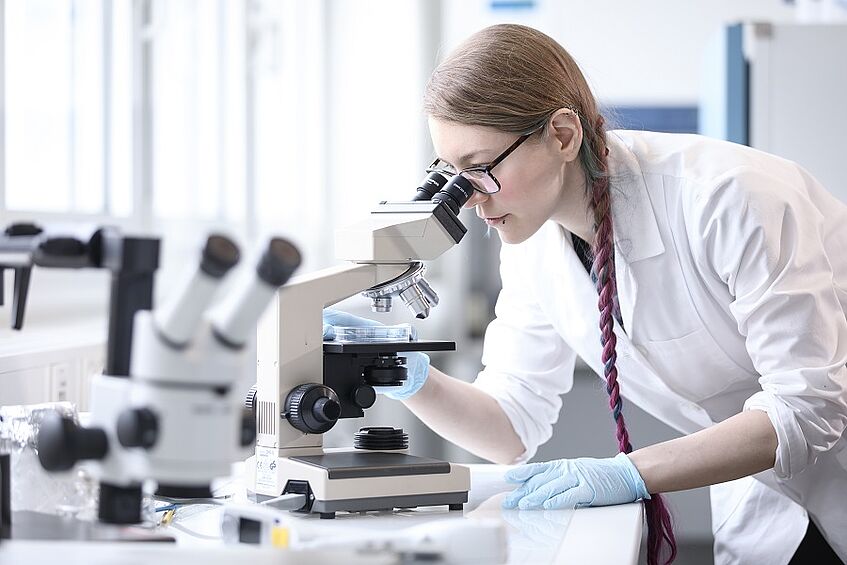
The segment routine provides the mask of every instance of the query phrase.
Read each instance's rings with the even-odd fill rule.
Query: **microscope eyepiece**
[[[473,185],[470,180],[461,175],[455,175],[431,199],[435,202],[443,202],[458,216],[461,207],[469,200],[472,195],[474,190]]]
[[[255,325],[266,307],[280,286],[284,285],[301,263],[301,254],[294,244],[285,239],[275,237],[270,240],[256,267],[255,275],[243,280],[230,299],[221,305],[212,316],[213,333],[220,342],[230,347],[239,348],[245,344],[249,335],[255,331]]]
[[[240,253],[238,247],[230,239],[221,235],[213,234],[208,237],[202,253],[200,268],[203,272],[214,278],[221,278],[233,267],[240,261]]]
[[[199,267],[194,267],[191,276],[185,279],[167,301],[157,307],[153,314],[158,335],[168,344],[177,349],[186,346],[190,341],[202,319],[203,313],[211,302],[224,276],[236,265],[240,258],[239,249],[233,241],[222,235],[209,235],[202,250]]]
[[[449,180],[449,178],[440,171],[431,171],[421,182],[419,186],[417,187],[415,197],[411,200],[416,201],[429,201],[446,185]]]
[[[270,242],[266,251],[263,255],[257,268],[257,274],[261,280],[274,287],[282,286],[299,266],[301,262],[301,255],[298,249],[290,242],[281,238],[273,238]]]

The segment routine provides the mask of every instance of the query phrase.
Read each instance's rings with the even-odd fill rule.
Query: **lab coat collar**
[[[663,254],[665,249],[642,170],[636,156],[625,140],[626,132],[607,132],[607,142],[609,149],[608,166],[609,170],[615,245],[615,264],[618,299],[625,335],[621,335],[620,328],[616,326],[615,330],[618,335],[618,342],[630,340],[638,342],[639,328],[633,322],[638,290],[637,280],[634,271],[637,262]],[[596,304],[596,289],[581,264],[571,244],[570,237],[566,237],[564,243],[569,287],[579,293],[579,304],[591,305]]]
[[[616,249],[616,254],[621,254],[627,263],[632,263],[662,254],[665,250],[640,164],[632,150],[618,132],[611,131],[607,133],[607,143],[609,150],[608,164],[610,179],[611,201]]]
[[[638,292],[637,279],[634,272],[636,262],[663,254],[665,249],[642,170],[636,156],[620,134],[610,131],[607,136],[609,151],[608,164],[609,170],[615,245],[615,264],[618,301],[622,319],[628,337],[638,343],[639,329],[633,322]]]

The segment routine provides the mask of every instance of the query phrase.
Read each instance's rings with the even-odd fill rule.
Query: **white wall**
[[[579,63],[597,95],[604,103],[623,105],[696,105],[701,89],[700,69],[703,51],[710,37],[724,24],[744,20],[789,21],[794,19],[794,9],[782,0],[700,0],[690,1],[668,0],[601,0],[536,0],[534,9],[491,10],[489,0],[444,0],[444,52],[478,29],[500,22],[523,23],[544,31],[559,41]]]

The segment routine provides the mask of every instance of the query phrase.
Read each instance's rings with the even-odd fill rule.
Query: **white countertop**
[[[509,565],[522,565],[550,563],[636,564],[641,540],[643,511],[641,503],[575,510],[503,510],[500,505],[503,497],[514,488],[502,480],[506,467],[493,465],[470,465],[472,485],[468,502],[463,512],[450,512],[444,507],[429,507],[393,512],[339,513],[335,520],[320,520],[317,515],[291,513],[293,528],[301,539],[329,539],[353,534],[365,538],[368,532],[383,532],[445,520],[495,519],[506,523]],[[77,563],[95,564],[113,562],[118,558],[125,564],[153,562],[186,565],[193,563],[216,564],[248,558],[252,564],[309,562],[314,563],[394,563],[396,559],[388,555],[357,555],[353,552],[315,551],[307,555],[275,549],[259,549],[253,546],[226,546],[219,538],[220,506],[200,506],[178,510],[175,521],[179,528],[168,528],[167,532],[177,537],[177,545],[144,543],[4,542],[0,543],[0,563],[33,563],[60,557],[63,565]],[[234,502],[245,501],[241,480],[234,480],[215,491],[232,492]]]

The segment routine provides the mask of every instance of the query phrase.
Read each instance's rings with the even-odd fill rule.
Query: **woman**
[[[410,355],[408,384],[394,394],[441,436],[487,459],[502,463],[524,463],[550,435],[561,405],[559,395],[569,390],[577,354],[605,378],[621,454],[613,458],[562,460],[517,467],[507,477],[519,485],[503,505],[524,509],[616,504],[644,499],[647,505],[649,562],[674,559],[675,549],[669,518],[659,493],[711,485],[716,563],[786,563],[802,559],[806,551],[828,551],[833,563],[847,557],[847,450],[843,450],[847,420],[847,260],[847,209],[797,164],[742,146],[695,136],[605,130],[596,102],[576,63],[557,42],[532,28],[499,24],[473,35],[435,70],[427,87],[424,105],[438,159],[434,167],[469,177],[477,190],[467,204],[500,235],[502,290],[484,340],[483,370],[472,385],[452,378],[430,366],[425,354]],[[620,394],[686,435],[678,439],[632,451]]]

